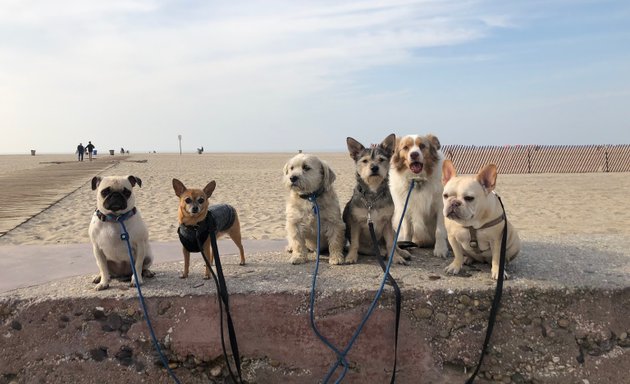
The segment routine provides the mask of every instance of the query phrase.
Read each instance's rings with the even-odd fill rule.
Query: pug
[[[92,190],[96,190],[97,206],[92,218],[89,228],[89,236],[93,246],[93,251],[100,273],[93,280],[96,291],[108,289],[111,277],[122,278],[131,278],[131,286],[141,285],[144,277],[153,277],[154,275],[149,269],[152,263],[152,255],[149,244],[147,228],[138,209],[136,208],[133,190],[135,186],[141,187],[142,182],[140,178],[133,176],[111,176],[102,178],[97,176],[92,179],[91,184]],[[124,224],[128,233],[135,266],[138,276],[137,281],[133,276],[127,244],[121,237],[122,231],[121,220]]]
[[[447,273],[458,274],[465,261],[491,262],[491,277],[496,280],[499,274],[500,253],[502,238],[506,217],[498,198],[494,191],[497,175],[497,170],[495,164],[489,164],[483,167],[477,175],[457,177],[455,168],[450,160],[445,160],[442,167],[443,201],[444,205],[443,212],[449,242],[452,248],[455,260],[445,269]],[[506,262],[513,260],[520,251],[520,240],[517,232],[508,220],[507,227]],[[505,278],[509,278],[506,272]]]

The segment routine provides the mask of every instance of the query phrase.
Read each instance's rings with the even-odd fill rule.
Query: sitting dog
[[[177,179],[173,179],[172,184],[176,195],[179,199],[178,214],[179,227],[178,233],[182,246],[182,250],[184,257],[184,269],[181,278],[187,278],[189,273],[190,253],[203,251],[212,265],[214,258],[211,248],[210,231],[214,231],[217,238],[227,233],[240,251],[240,265],[245,265],[245,258],[241,238],[240,223],[236,209],[230,205],[222,204],[209,206],[209,199],[217,185],[214,180],[210,182],[203,189],[187,189],[183,183]],[[209,279],[211,274],[207,265],[204,278]]]
[[[445,160],[443,166],[443,178],[444,190],[443,194],[445,223],[448,234],[448,239],[454,254],[454,260],[446,269],[447,273],[457,274],[461,269],[466,257],[482,262],[492,262],[491,273],[493,279],[497,279],[499,274],[500,251],[505,221],[505,214],[499,201],[494,192],[497,174],[496,165],[489,164],[482,168],[476,176],[465,176],[457,177],[455,168],[450,160]],[[516,257],[520,250],[520,240],[518,234],[508,220],[507,227],[506,262],[510,261]]]
[[[356,140],[350,137],[347,138],[347,145],[349,152],[355,163],[356,175],[356,184],[350,201],[346,204],[343,214],[343,220],[346,225],[346,237],[350,244],[349,250],[345,260],[347,264],[356,263],[358,259],[358,254],[374,254],[373,242],[369,230],[368,223],[372,221],[380,252],[390,255],[394,239],[392,217],[394,213],[394,204],[389,190],[388,181],[390,162],[396,143],[396,136],[392,134],[384,139],[382,143],[366,148]],[[405,257],[411,257],[407,251],[397,250],[394,254],[394,262],[401,264],[407,264]]]
[[[300,264],[307,261],[308,252],[316,250],[317,240],[317,221],[310,198],[315,198],[319,206],[321,234],[320,239],[321,251],[329,250],[329,264],[343,264],[344,260],[343,251],[345,241],[344,228],[338,198],[333,186],[336,175],[330,167],[314,155],[300,153],[292,158],[285,164],[283,169],[284,175],[283,182],[289,193],[286,205],[286,226],[288,242],[287,250],[292,253],[290,260],[292,264]]]
[[[93,178],[91,182],[92,190],[97,190],[97,206],[89,227],[89,236],[93,246],[93,251],[100,273],[93,281],[96,285],[95,290],[103,290],[109,288],[110,277],[119,277],[126,278],[133,275],[126,241],[121,240],[121,229],[120,221],[123,221],[128,233],[135,264],[135,268],[138,274],[138,282],[133,276],[131,286],[143,284],[143,277],[151,277],[155,275],[148,269],[153,261],[148,239],[148,231],[139,211],[136,207],[133,189],[137,184],[140,188],[142,183],[140,178],[133,176],[113,176],[101,178],[97,176]]]
[[[411,180],[414,180],[414,188],[411,193],[399,236],[401,241],[411,241],[422,247],[434,246],[434,255],[440,257],[446,257],[448,253],[447,237],[442,210],[442,196],[441,173],[443,157],[438,138],[432,135],[423,136],[415,135],[407,135],[397,139],[396,150],[392,158],[389,183],[395,209],[392,221],[394,229],[398,228],[409,189]]]

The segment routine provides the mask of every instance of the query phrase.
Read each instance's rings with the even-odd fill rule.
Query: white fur
[[[448,255],[447,234],[444,224],[442,195],[441,172],[444,156],[438,149],[438,161],[433,166],[433,173],[429,176],[424,169],[419,175],[411,172],[408,167],[401,169],[392,161],[389,180],[390,190],[395,207],[392,223],[394,230],[398,228],[409,189],[411,180],[415,180],[418,185],[412,190],[400,231],[399,240],[404,241],[412,241],[421,246],[434,245],[434,255],[442,258]],[[424,161],[421,149],[415,143],[408,151],[406,159],[399,159],[409,162],[412,152],[419,152],[420,158]],[[415,140],[419,135],[407,135]]]

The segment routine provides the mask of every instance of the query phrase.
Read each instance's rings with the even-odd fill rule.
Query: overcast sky
[[[79,142],[93,141],[99,150],[127,148],[133,151],[178,152],[177,136],[181,133],[184,152],[203,146],[208,151],[345,151],[347,135],[365,143],[381,141],[388,133],[434,133],[445,144],[630,144],[630,1],[576,0],[504,1],[334,1],[98,0],[0,0],[0,153],[55,152],[73,152]]]

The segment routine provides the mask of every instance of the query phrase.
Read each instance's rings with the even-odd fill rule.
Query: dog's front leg
[[[350,244],[348,252],[345,261],[348,264],[352,264],[356,263],[358,259],[358,255],[360,239],[360,226],[354,221],[351,226],[349,222],[347,224],[350,230]]]
[[[290,260],[291,264],[301,264],[306,262],[307,260],[308,251],[306,245],[305,234],[299,232],[299,223],[294,222],[287,226],[287,232],[288,242],[292,249]]]
[[[445,269],[446,272],[452,274],[458,274],[460,271],[464,262],[464,252],[463,248],[454,235],[452,237],[449,233],[448,240],[451,245],[454,255],[454,259],[452,263],[447,267]]]
[[[184,269],[181,275],[180,274],[180,278],[187,278],[189,273],[190,253],[186,248],[182,246],[182,251],[184,258]]]
[[[132,250],[133,252],[135,249],[134,256],[134,261],[136,273],[132,278],[130,286],[134,287],[143,284],[142,272],[144,264],[144,259],[147,251],[146,246],[144,242],[138,242]]]
[[[93,245],[93,251],[99,270],[99,275],[93,279],[93,283],[96,284],[95,290],[100,291],[108,288],[109,286],[110,276],[107,264],[107,260],[103,251],[99,249],[96,245]]]
[[[330,223],[324,226],[330,229],[325,234],[328,240],[329,250],[329,264],[335,265],[339,265],[344,264],[343,248],[345,244],[345,226],[341,220],[337,223]]]
[[[214,256],[214,255],[211,248],[211,244],[210,235],[204,244],[203,243],[204,253],[208,259],[209,264],[213,266]],[[208,266],[209,265],[206,265],[205,270],[204,279],[208,280],[209,278],[210,280],[210,270]]]
[[[442,205],[441,203],[438,212],[436,226],[435,240],[435,244],[433,254],[438,257],[445,258],[448,256],[447,232],[445,227],[444,218],[441,207]]]

